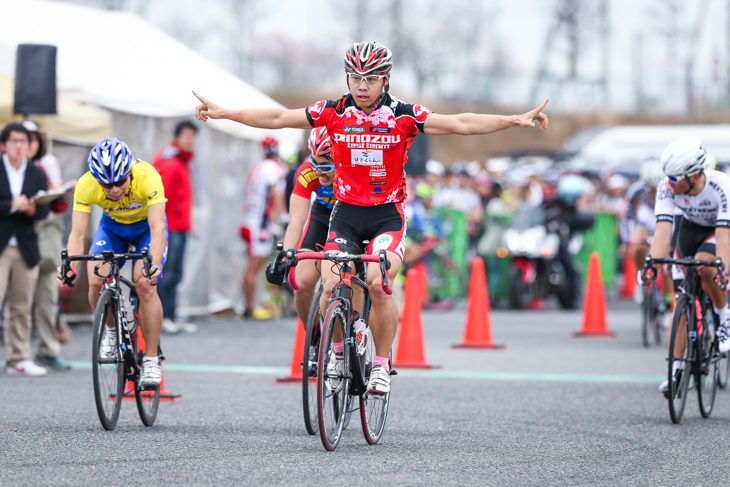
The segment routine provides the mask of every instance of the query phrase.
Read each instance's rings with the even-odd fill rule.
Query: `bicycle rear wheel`
[[[345,421],[347,400],[350,384],[349,371],[345,360],[337,360],[336,372],[329,374],[328,369],[329,362],[335,358],[332,342],[334,330],[338,329],[342,331],[342,336],[345,336],[346,312],[341,302],[335,300],[330,305],[324,318],[320,343],[317,376],[317,396],[319,432],[322,443],[326,450],[333,451],[340,441]],[[345,357],[349,351],[345,346]]]
[[[720,366],[718,345],[714,332],[714,321],[712,305],[709,303],[709,299],[705,298],[703,305],[703,324],[704,326],[702,335],[698,341],[702,346],[697,347],[697,354],[700,358],[701,364],[696,374],[695,379],[697,387],[699,407],[702,417],[709,418],[713,408],[719,383]]]
[[[107,430],[114,430],[119,416],[125,383],[124,359],[119,347],[114,347],[112,357],[101,356],[101,344],[108,319],[114,322],[118,338],[120,331],[117,316],[117,305],[112,291],[104,290],[99,298],[94,315],[94,323],[92,351],[92,371],[95,400],[97,412],[102,426]]]
[[[390,392],[380,396],[374,396],[370,395],[366,392],[360,395],[360,415],[363,434],[368,444],[373,445],[377,444],[381,439],[385,424],[389,405]],[[365,351],[360,358],[360,367],[363,372],[365,385],[369,380],[372,363],[376,355],[374,340],[370,340],[367,344]],[[390,361],[392,365],[392,355]]]
[[[679,339],[680,320],[684,317],[686,330],[693,329],[691,320],[695,319],[693,310],[687,295],[683,294],[676,301],[668,356],[668,387],[667,394],[671,421],[676,424],[680,423],[685,408],[689,383],[692,378],[692,360],[694,355],[693,342],[689,337],[689,333],[685,333],[686,345],[682,354],[675,356],[674,352],[675,344]],[[675,359],[682,361],[683,368],[673,374],[673,364]]]
[[[321,318],[320,307],[320,299],[322,292],[321,285],[320,288],[313,298],[310,308],[307,321],[302,364],[302,375],[303,379],[302,386],[303,411],[306,430],[311,435],[315,435],[318,431],[317,408],[317,368],[319,345],[321,336],[320,329]]]
[[[160,388],[153,390],[142,389],[140,384],[143,360],[145,354],[145,350],[138,350],[138,342],[136,333],[141,333],[141,329],[137,325],[137,330],[133,338],[133,344],[135,355],[137,358],[137,374],[135,382],[135,396],[138,412],[141,420],[144,425],[148,427],[152,426],[156,418],[158,410],[160,395]]]

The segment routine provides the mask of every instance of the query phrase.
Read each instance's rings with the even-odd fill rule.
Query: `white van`
[[[568,168],[578,170],[586,170],[594,172],[621,172],[637,174],[640,166],[647,158],[654,157],[659,158],[665,147],[674,140],[682,137],[695,136],[700,138],[709,154],[716,158],[720,167],[730,164],[730,124],[714,124],[712,125],[690,125],[602,126],[590,127],[582,130],[565,142],[564,149],[568,156],[565,163]]]

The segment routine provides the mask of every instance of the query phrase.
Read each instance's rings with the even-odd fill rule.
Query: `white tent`
[[[24,19],[24,22],[10,22],[0,30],[0,74],[14,77],[16,46],[23,43],[56,45],[58,49],[57,72],[59,94],[68,98],[116,111],[151,117],[190,117],[198,102],[191,92],[192,88],[224,107],[281,107],[280,104],[132,13],[105,11],[66,3],[41,0],[0,0],[0,8],[5,18]],[[249,140],[261,140],[266,132],[229,121],[213,121],[211,126],[226,133]],[[281,141],[295,145],[301,136],[295,130],[280,130],[275,133]]]
[[[138,158],[148,160],[171,139],[174,125],[183,118],[194,119],[194,107],[199,103],[192,93],[192,89],[223,106],[234,108],[259,107],[282,107],[277,102],[211,62],[132,13],[104,11],[65,3],[40,0],[0,0],[0,9],[6,19],[22,19],[22,22],[9,22],[0,29],[0,74],[14,79],[17,44],[48,44],[57,46],[57,84],[59,97],[107,110],[112,114],[112,130],[114,135],[126,141]],[[200,126],[193,168],[195,192],[194,230],[188,244],[185,279],[181,293],[181,305],[191,314],[238,306],[240,302],[240,278],[244,264],[243,247],[237,230],[243,204],[243,190],[247,173],[261,157],[257,142],[269,134],[279,139],[283,151],[293,153],[304,139],[303,131],[289,129],[272,132],[248,127],[229,121],[212,120]],[[65,177],[78,177],[85,169],[85,161],[76,149],[73,161],[63,161]]]

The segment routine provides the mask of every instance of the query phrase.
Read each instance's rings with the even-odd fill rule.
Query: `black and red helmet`
[[[331,158],[331,152],[332,146],[330,137],[327,131],[326,127],[318,127],[311,131],[308,141],[308,148],[313,156],[322,156]]]
[[[346,52],[344,65],[345,71],[349,74],[353,73],[361,76],[376,75],[388,75],[392,67],[392,55],[390,50],[385,46],[375,42],[363,42],[353,44]]]
[[[278,155],[278,149],[279,143],[275,138],[271,137],[265,137],[261,142],[261,146],[266,156],[266,157],[270,157],[274,155]]]

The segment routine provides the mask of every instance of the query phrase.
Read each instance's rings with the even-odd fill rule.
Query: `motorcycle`
[[[509,228],[505,232],[503,239],[504,248],[503,255],[512,256],[512,268],[509,275],[508,294],[510,305],[513,309],[525,309],[536,299],[545,299],[554,295],[562,309],[573,309],[577,307],[581,294],[580,277],[573,263],[573,258],[583,247],[583,237],[574,231],[590,228],[593,224],[593,215],[573,212],[570,219],[546,219],[545,206],[523,206],[516,213]]]

